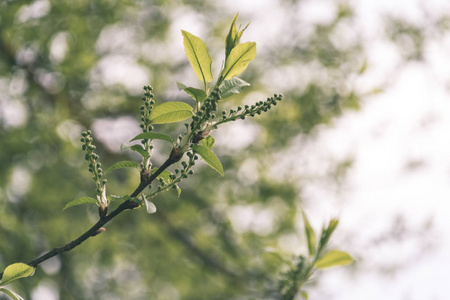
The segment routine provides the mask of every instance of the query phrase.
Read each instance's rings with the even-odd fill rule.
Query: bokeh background
[[[283,93],[284,100],[267,114],[225,126],[214,133],[215,149],[225,168],[224,178],[200,163],[194,176],[183,182],[181,198],[168,192],[153,200],[159,211],[151,216],[143,210],[124,213],[107,226],[107,231],[71,251],[43,263],[34,276],[14,283],[11,288],[31,300],[82,299],[274,299],[278,280],[286,265],[270,252],[277,252],[287,259],[307,252],[300,211],[305,210],[317,232],[333,216],[341,219],[331,245],[353,254],[357,262],[350,266],[322,271],[306,287],[311,299],[448,299],[450,288],[447,272],[450,262],[450,90],[450,2],[443,0],[415,1],[327,0],[217,1],[47,0],[27,1],[0,0],[0,270],[13,262],[26,262],[52,248],[70,242],[98,219],[95,206],[76,207],[62,212],[63,205],[77,197],[95,195],[79,140],[81,130],[91,128],[105,169],[118,160],[138,158],[131,153],[120,151],[120,145],[139,132],[137,117],[144,84],[153,85],[157,101],[190,101],[185,94],[178,92],[175,81],[201,86],[184,55],[181,28],[205,40],[217,75],[223,59],[223,40],[234,13],[240,12],[238,23],[252,22],[242,40],[257,42],[257,57],[241,77],[253,85],[243,93],[223,104],[225,108],[260,101],[275,93]],[[129,194],[140,180],[134,170],[122,170],[109,174],[108,193]],[[164,160],[169,149],[157,144],[154,160],[156,165]],[[158,127],[175,137],[182,128],[177,124]]]

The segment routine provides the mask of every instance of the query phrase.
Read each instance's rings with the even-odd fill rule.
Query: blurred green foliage
[[[365,65],[363,47],[358,37],[340,45],[340,28],[354,26],[352,7],[336,3],[336,16],[327,23],[306,24],[295,15],[303,1],[280,1],[280,8],[289,26],[277,40],[260,46],[255,61],[242,77],[252,84],[234,101],[253,101],[255,95],[282,92],[286,100],[269,113],[251,121],[260,132],[254,142],[247,146],[216,147],[226,174],[223,178],[209,168],[198,168],[195,175],[183,183],[181,199],[174,191],[153,200],[159,210],[150,216],[143,210],[126,212],[107,226],[106,232],[88,241],[72,251],[43,264],[32,277],[16,282],[13,288],[28,300],[38,285],[51,283],[63,299],[223,299],[272,298],[277,288],[278,276],[285,266],[264,250],[268,247],[278,248],[281,237],[293,235],[303,238],[296,228],[301,209],[300,185],[295,182],[299,179],[277,180],[270,170],[275,161],[267,156],[287,148],[297,136],[313,134],[318,125],[327,123],[347,109],[359,109],[362,93],[353,89],[353,81]],[[94,137],[105,135],[96,145],[105,168],[120,160],[137,158],[131,154],[109,146],[110,141],[118,129],[111,125],[95,127],[101,121],[129,120],[138,115],[142,85],[149,83],[154,87],[157,101],[187,99],[185,94],[177,91],[175,81],[191,75],[188,61],[184,57],[178,18],[182,16],[202,29],[208,45],[223,45],[223,38],[235,8],[223,9],[223,3],[207,1],[108,1],[21,1],[5,0],[0,6],[0,269],[14,262],[27,262],[45,251],[68,242],[82,233],[96,221],[97,209],[92,207],[79,207],[61,212],[66,203],[78,197],[94,195],[79,141],[82,129],[93,128]],[[138,171],[120,170],[108,176],[109,192],[119,194],[129,194],[139,182]],[[390,35],[395,39],[408,34],[415,42],[410,56],[418,58],[421,50],[421,32],[412,27],[399,26],[395,23]],[[232,213],[251,225],[242,227],[234,225]],[[133,129],[127,138],[131,139],[139,130],[137,122],[128,121]],[[262,227],[254,219],[271,222],[270,228]],[[165,125],[177,135],[178,125]],[[251,20],[251,16],[240,16],[244,20]],[[166,155],[162,147],[160,159]],[[242,134],[255,135],[244,130]],[[244,178],[250,172],[252,179]]]

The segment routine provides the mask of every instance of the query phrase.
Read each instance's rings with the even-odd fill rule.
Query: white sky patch
[[[7,188],[8,199],[12,202],[19,202],[24,195],[28,192],[31,186],[32,177],[29,171],[23,167],[19,166],[15,166],[12,171],[12,173],[10,178],[10,182]]]
[[[230,150],[235,150],[244,149],[254,142],[258,137],[260,133],[261,128],[260,130],[259,126],[248,121],[246,122],[241,122],[237,121],[228,123],[220,128],[218,131],[213,133],[214,137],[216,140],[216,147],[219,152],[226,153],[227,149]]]
[[[251,231],[259,235],[266,235],[273,231],[274,229],[275,214],[274,210],[268,207],[264,207],[259,205],[233,205],[227,212],[228,218],[229,218],[233,227],[236,231],[240,233],[244,233],[248,231]]]
[[[142,40],[144,39],[142,29],[136,26],[126,26],[119,24],[114,24],[105,27],[102,31],[97,41],[96,47],[96,51],[100,54],[114,53],[115,54],[124,54],[130,56],[136,55],[139,51],[139,46]]]
[[[116,119],[99,119],[94,122],[92,127],[93,129],[94,138],[99,140],[112,152],[120,152],[121,144],[125,141],[129,141],[133,137],[139,133],[139,126],[135,118],[130,117],[120,117]]]
[[[69,34],[68,32],[58,32],[53,38],[50,44],[50,58],[53,62],[58,63],[62,62],[66,56],[68,49],[67,41]]]
[[[35,288],[33,290],[31,294],[31,299],[34,300],[58,300],[60,299],[58,289],[54,281],[46,279],[39,283],[39,285]]]
[[[107,55],[100,60],[94,69],[91,74],[95,86],[95,81],[100,82],[106,86],[123,85],[131,95],[140,95],[142,92],[142,87],[150,82],[150,75],[147,69],[136,62],[134,58],[122,55]]]
[[[38,19],[43,17],[47,15],[51,8],[51,3],[47,0],[38,0],[29,5],[23,5],[19,10],[16,16],[18,22],[26,22],[34,19]]]
[[[381,276],[369,274],[371,269],[361,270],[357,285],[354,277],[329,274],[330,278],[321,282],[318,291],[331,291],[334,299],[362,299],[382,299],[444,299],[448,293],[447,285],[437,285],[447,276],[442,261],[450,261],[448,253],[438,245],[450,245],[448,229],[450,225],[450,137],[450,121],[446,113],[450,111],[449,95],[432,70],[436,67],[417,63],[411,63],[402,70],[386,92],[369,100],[359,112],[352,112],[337,120],[333,126],[318,132],[320,137],[312,144],[311,149],[326,149],[323,155],[339,158],[353,156],[355,161],[344,183],[345,191],[340,197],[345,202],[336,201],[336,193],[324,191],[322,185],[309,184],[307,207],[314,211],[311,220],[334,212],[341,220],[340,230],[358,235],[360,242],[377,236],[387,229],[386,221],[392,220],[396,215],[403,215],[409,225],[420,227],[431,217],[434,226],[430,233],[437,232],[439,239],[427,253],[432,255],[421,254],[414,260],[418,263],[405,268],[401,263],[412,257],[420,244],[410,240],[393,244],[384,249],[376,245],[364,252],[364,243],[354,244],[347,251],[361,254],[366,262],[377,261],[376,255],[382,255],[380,263],[371,267],[376,268],[383,264],[387,267],[394,267],[400,264],[400,276],[394,276],[387,282]],[[318,161],[319,154],[312,152],[308,155],[312,161]],[[430,272],[429,264],[436,266],[435,272]],[[338,284],[331,284],[334,279]]]

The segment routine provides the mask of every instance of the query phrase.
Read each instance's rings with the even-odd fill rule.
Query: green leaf
[[[163,140],[167,141],[172,142],[172,138],[168,135],[162,133],[152,132],[144,132],[146,133],[141,133],[136,136],[132,139],[131,138],[130,142],[137,140],[147,139],[152,140],[154,139]]]
[[[320,268],[327,268],[335,266],[344,266],[349,264],[353,262],[354,261],[353,259],[348,253],[337,250],[332,250],[324,255],[324,256],[317,261],[315,263],[315,267]]]
[[[176,184],[177,195],[178,199],[180,196],[182,191],[180,187],[177,185]]]
[[[171,123],[181,121],[186,119],[192,116],[192,112],[193,108],[189,105],[185,103],[181,102],[166,102],[154,107],[150,115],[150,121],[154,124],[160,124]]]
[[[211,136],[207,136],[205,139],[201,140],[201,145],[211,150],[213,148],[215,141],[215,139]]]
[[[161,178],[166,182],[168,182],[170,179],[170,175],[172,175],[171,171],[165,170],[161,172],[162,173],[158,175],[157,178]],[[156,172],[158,169],[157,167],[153,167],[152,170],[152,174]]]
[[[138,162],[130,161],[121,161],[114,164],[107,169],[105,173],[106,174],[111,171],[118,169],[125,168],[135,168],[140,169],[140,165]]]
[[[336,228],[339,222],[339,220],[337,219],[331,219],[329,223],[327,228],[323,228],[322,231],[321,236],[319,241],[318,250],[319,253],[323,252],[323,251],[327,245],[331,236]]]
[[[305,213],[302,211],[304,223],[306,238],[307,238],[308,250],[309,254],[311,257],[315,255],[316,240],[315,233],[309,222],[309,221]]]
[[[66,205],[63,209],[63,211],[73,206],[92,203],[95,204],[97,204],[97,199],[96,199],[89,197],[81,197],[74,200],[73,200],[66,204]]]
[[[231,22],[229,31],[227,36],[225,40],[226,56],[225,55],[226,59],[234,47],[236,47],[240,42],[240,38],[242,37],[243,33],[247,28],[250,24],[250,21],[246,26],[246,27],[238,32],[236,27],[236,23],[238,16],[238,12],[234,17]]]
[[[199,89],[191,87],[188,87],[183,84],[179,82],[177,82],[178,89],[184,91],[189,95],[195,100],[198,102],[203,102],[206,98],[207,96],[204,90]]]
[[[245,42],[247,43],[240,44],[233,48],[230,54],[226,59],[225,66],[221,74],[222,78],[226,80],[230,79],[242,73],[247,67],[250,61],[254,59],[256,55],[256,42]]]
[[[25,300],[25,299],[16,293],[3,287],[0,287],[0,291],[3,292],[9,296],[14,300]]]
[[[121,151],[127,150],[128,149],[137,152],[143,156],[144,158],[149,156],[148,152],[139,144],[132,145],[124,143],[122,144],[121,145]]]
[[[35,268],[23,263],[14,263],[14,264],[7,266],[3,273],[3,275],[1,283],[2,285],[6,285],[18,279],[31,276],[34,274]]]
[[[216,171],[223,176],[224,174],[223,168],[221,163],[217,157],[211,150],[204,146],[198,145],[192,145],[192,148],[194,152],[198,153],[207,164]]]
[[[305,291],[300,291],[300,295],[306,300],[310,299],[309,298],[309,296],[307,292]]]
[[[212,60],[209,54],[205,44],[201,39],[197,37],[186,31],[182,30],[184,48],[186,53],[186,55],[192,66],[197,77],[206,84],[208,82],[212,81],[213,77],[212,78],[211,68]]]
[[[108,195],[107,198],[108,201],[111,202],[118,200],[128,200],[126,199],[130,197],[127,195],[123,196],[115,195]]]
[[[236,14],[232,20],[231,22],[229,31],[227,36],[225,40],[226,56],[227,58],[232,49],[236,46],[235,44],[235,40],[237,35],[236,22],[239,13],[236,13]]]
[[[270,247],[266,249],[265,250],[264,252],[273,256],[279,260],[280,261],[286,264],[292,270],[295,268],[291,261],[287,259],[277,251],[277,250]]]
[[[250,84],[239,78],[236,77],[229,80],[225,80],[220,86],[219,88],[220,94],[222,99],[226,98],[238,93],[241,93],[244,87],[249,86],[250,86]]]

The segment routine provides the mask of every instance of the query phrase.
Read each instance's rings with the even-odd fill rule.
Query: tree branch
[[[35,268],[41,263],[61,253],[69,251],[81,244],[91,237],[96,235],[101,232],[100,230],[103,226],[125,210],[132,209],[136,208],[138,205],[135,201],[127,200],[122,203],[113,211],[109,214],[104,217],[100,218],[100,220],[88,230],[76,239],[65,245],[61,247],[58,247],[53,249],[41,256],[27,263],[29,265]],[[179,161],[170,156],[157,171],[150,176],[145,180],[141,180],[140,184],[130,196],[131,197],[135,197],[139,195],[147,186],[167,168],[174,163]],[[4,276],[2,271],[0,274],[0,279]]]

